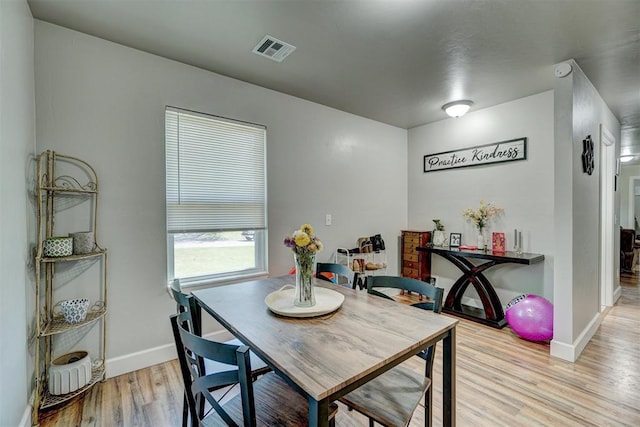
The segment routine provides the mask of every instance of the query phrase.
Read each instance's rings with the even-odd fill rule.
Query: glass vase
[[[316,304],[313,279],[315,267],[315,254],[294,254],[294,258],[296,269],[296,273],[295,277],[296,281],[294,305],[300,307],[310,307]]]
[[[478,229],[477,244],[478,250],[486,250],[488,242],[487,243],[487,238],[485,234],[484,229],[480,228],[482,229]]]

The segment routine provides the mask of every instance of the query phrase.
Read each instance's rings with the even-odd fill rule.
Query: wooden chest
[[[415,247],[426,247],[431,240],[431,231],[420,231],[402,230],[401,257],[401,276],[407,277],[429,282],[431,265],[430,264],[430,258],[427,253],[417,251]]]

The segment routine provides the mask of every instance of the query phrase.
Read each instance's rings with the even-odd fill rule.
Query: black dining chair
[[[250,352],[248,347],[215,342],[193,334],[184,327],[184,323],[188,320],[185,313],[170,316],[173,332],[189,408],[195,426],[265,426],[300,427],[308,425],[308,403],[305,397],[300,394],[273,372],[263,375],[253,382],[250,377],[252,370]],[[239,384],[240,392],[223,403],[213,397],[211,390],[229,386]],[[202,371],[199,359],[211,360],[222,364],[235,366],[235,369],[223,372],[207,373]],[[335,426],[335,417],[338,405],[330,404],[329,411],[330,426]],[[211,409],[205,412],[197,409],[209,404]]]
[[[344,264],[330,263],[316,263],[316,277],[323,280],[342,285],[355,289],[356,283],[356,274]],[[331,279],[322,273],[329,273],[333,275],[333,279]]]
[[[188,331],[197,336],[202,336],[201,315],[201,310],[194,298],[190,295],[183,293],[180,288],[180,284],[177,278],[169,288],[176,303],[176,310],[178,315],[181,315],[182,326]],[[208,374],[237,370],[237,366],[206,359],[198,359],[199,369]],[[264,374],[272,370],[263,361],[252,352],[250,352],[252,370],[250,376],[253,381],[259,376]],[[189,412],[189,406],[186,392],[183,403],[183,412],[182,427],[188,426]],[[240,346],[244,344],[239,339],[233,339],[225,342],[225,344]],[[204,401],[202,401],[199,410],[204,411]],[[197,425],[192,417],[192,424]]]
[[[370,427],[377,423],[387,427],[404,427],[409,425],[413,414],[423,396],[425,400],[425,426],[431,426],[431,409],[432,403],[431,380],[435,350],[435,344],[417,355],[425,360],[425,373],[419,373],[401,364],[368,382],[339,399],[344,404],[368,417]],[[393,276],[372,276],[367,279],[367,293],[390,299],[394,298],[380,291],[381,288],[391,288],[415,292],[430,298],[411,305],[418,308],[430,310],[436,313],[441,313],[444,290],[428,283],[413,279]]]

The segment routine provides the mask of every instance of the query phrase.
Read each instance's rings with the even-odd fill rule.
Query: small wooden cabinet
[[[429,282],[431,274],[430,258],[427,253],[417,251],[415,247],[426,247],[431,240],[431,231],[422,231],[402,230],[401,256],[401,276]]]

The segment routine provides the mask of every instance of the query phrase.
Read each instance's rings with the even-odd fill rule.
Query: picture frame
[[[505,233],[503,232],[493,232],[492,235],[492,252],[497,253],[505,253],[506,251],[505,237]]]
[[[449,240],[449,247],[452,248],[456,248],[460,246],[461,244],[461,240],[462,234],[460,233],[450,233]]]

